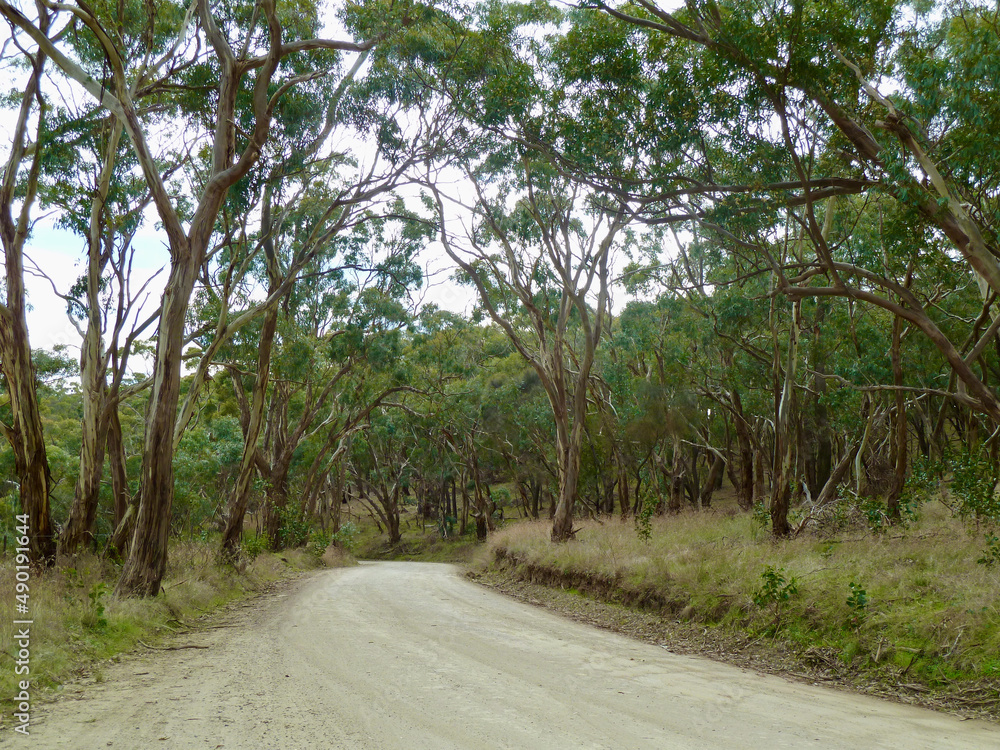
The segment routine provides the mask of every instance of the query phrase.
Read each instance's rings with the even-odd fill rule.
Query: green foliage
[[[268,550],[270,546],[270,542],[266,534],[258,534],[252,531],[245,531],[242,536],[240,547],[243,554],[246,558],[252,561],[260,555]]]
[[[91,588],[88,594],[90,605],[89,611],[85,613],[83,620],[84,624],[95,629],[104,629],[108,624],[106,613],[105,598],[109,590],[105,581],[97,581]]]
[[[329,532],[319,531],[313,531],[309,536],[307,547],[307,552],[317,558],[321,557],[330,545],[333,537]]]
[[[797,581],[793,576],[786,579],[784,567],[776,569],[771,566],[767,566],[760,576],[761,586],[751,594],[751,598],[754,604],[761,608],[772,608],[776,614],[780,611],[780,607],[799,591]]]
[[[195,537],[207,530],[223,501],[228,497],[232,480],[238,468],[242,450],[242,435],[238,418],[212,415],[203,422],[192,426],[184,433],[174,459],[175,484],[175,497],[172,509],[172,532]],[[205,411],[209,416],[213,410],[209,407]]]
[[[752,509],[752,518],[754,522],[762,528],[766,528],[771,522],[770,514],[765,503],[759,502],[754,505]]]
[[[998,467],[986,451],[967,451],[951,456],[947,463],[952,475],[949,487],[951,493],[958,501],[958,512],[964,518],[971,519],[976,523],[1000,521],[1000,499],[996,491],[998,480]]]
[[[863,498],[860,503],[860,509],[866,520],[869,529],[876,534],[885,532],[890,524],[890,520],[886,511],[885,503],[877,498]]]
[[[986,537],[986,547],[981,556],[977,559],[976,563],[986,567],[991,568],[1000,563],[1000,538],[995,534],[988,534]]]
[[[290,549],[305,545],[310,535],[310,523],[304,516],[301,509],[290,503],[279,510],[280,524],[280,546],[284,549]]]
[[[356,548],[360,531],[357,525],[351,521],[342,524],[338,531],[330,536],[330,542],[341,548],[351,552]]]
[[[636,532],[639,538],[647,542],[651,541],[652,535],[652,518],[659,504],[659,498],[649,492],[643,499],[642,506],[635,520]]]
[[[852,613],[850,620],[850,624],[854,627],[859,627],[864,621],[867,616],[869,603],[868,595],[866,590],[858,584],[852,581],[848,584],[850,593],[846,602]]]

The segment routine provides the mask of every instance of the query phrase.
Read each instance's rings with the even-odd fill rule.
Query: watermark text
[[[14,700],[15,707],[13,716],[15,720],[14,731],[25,735],[29,734],[31,708],[30,689],[30,648],[32,619],[29,619],[30,579],[29,515],[16,515],[15,592],[15,618],[13,622],[13,642],[15,650],[14,670],[19,679],[17,685],[19,691]]]

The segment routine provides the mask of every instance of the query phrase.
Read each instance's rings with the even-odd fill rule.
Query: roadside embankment
[[[550,544],[548,523],[516,523],[493,536],[477,560],[471,575],[508,593],[596,624],[650,640],[677,651],[703,654],[764,671],[770,671],[977,716],[1000,719],[1000,569],[977,563],[983,538],[940,509],[928,506],[919,524],[878,534],[855,528],[776,542],[750,516],[703,513],[654,520],[648,539],[629,521],[582,522],[572,543]]]

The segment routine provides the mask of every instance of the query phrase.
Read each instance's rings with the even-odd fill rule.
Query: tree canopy
[[[743,512],[765,512],[776,537],[799,533],[837,501],[863,505],[888,524],[901,522],[918,477],[972,465],[1000,469],[1000,253],[998,181],[1000,10],[988,3],[691,0],[671,10],[655,2],[364,2],[345,4],[154,2],[0,4],[10,30],[7,107],[16,114],[0,192],[6,278],[0,314],[0,416],[5,493],[31,516],[31,557],[41,565],[90,543],[124,559],[119,593],[156,594],[170,535],[220,532],[222,554],[236,561],[249,523],[274,547],[303,543],[311,528],[337,527],[343,500],[358,500],[394,542],[411,511],[446,534],[492,531],[504,513],[552,514],[554,542],[571,540],[578,514],[649,515],[710,506],[724,489]],[[71,289],[57,289],[80,336],[78,363],[32,346],[26,323],[25,255],[33,222],[47,210],[79,241],[82,274]],[[130,275],[138,231],[153,222],[170,251],[164,293],[154,314],[137,315],[140,292]],[[444,256],[475,303],[468,315],[425,304],[424,264]],[[130,380],[128,361],[147,350],[146,376]],[[75,374],[60,388],[50,377],[69,368]],[[967,510],[990,518],[992,504]]]

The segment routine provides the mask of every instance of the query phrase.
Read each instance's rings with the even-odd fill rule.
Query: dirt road
[[[704,659],[672,655],[662,649],[583,625],[508,599],[465,580],[450,566],[412,563],[378,563],[319,573],[252,608],[234,615],[233,626],[188,636],[175,645],[200,646],[129,659],[105,671],[103,681],[35,712],[31,736],[11,743],[36,748],[144,750],[166,748],[413,750],[471,750],[501,748],[524,750],[759,748],[851,748],[959,749],[1000,748],[1000,727],[755,674]]]

